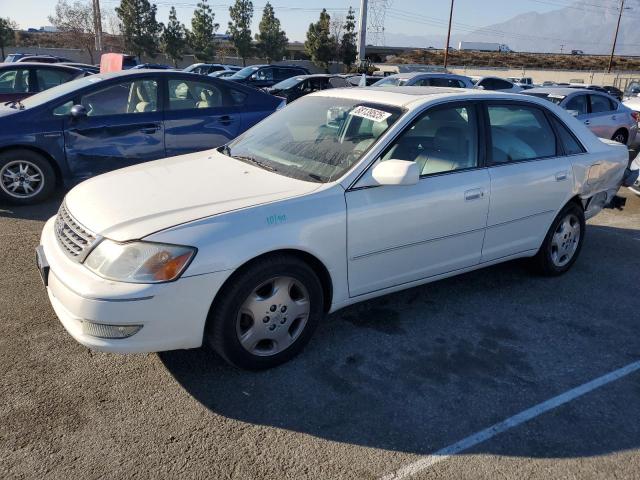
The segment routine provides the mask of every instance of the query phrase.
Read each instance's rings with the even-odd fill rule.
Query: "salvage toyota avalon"
[[[276,113],[222,148],[161,160],[108,173],[83,182],[68,193],[57,215],[45,224],[36,258],[51,302],[64,327],[80,343],[92,349],[113,352],[148,352],[193,348],[208,344],[233,365],[251,369],[270,368],[295,356],[309,340],[324,314],[360,301],[524,256],[544,275],[558,275],[567,271],[577,259],[585,234],[585,221],[611,202],[625,174],[627,151],[623,145],[598,138],[560,107],[533,97],[458,89],[403,87],[395,89],[332,89],[307,96]]]

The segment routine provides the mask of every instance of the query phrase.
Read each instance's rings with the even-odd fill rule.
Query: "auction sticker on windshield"
[[[377,109],[369,107],[363,106],[358,106],[350,112],[351,115],[360,117],[371,120],[377,122],[381,122],[385,120],[392,115],[391,113]]]

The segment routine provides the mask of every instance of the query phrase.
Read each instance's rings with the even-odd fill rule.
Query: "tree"
[[[282,58],[286,53],[288,39],[285,33],[281,28],[280,20],[275,17],[274,10],[271,4],[267,2],[263,10],[263,14],[259,26],[259,33],[254,36],[257,43],[256,47],[260,55],[266,59],[268,63]]]
[[[90,57],[90,63],[94,64],[94,52],[96,30],[95,25],[92,5],[77,1],[71,4],[64,0],[59,0],[55,7],[55,14],[48,17],[50,23],[54,26],[64,35],[67,46],[77,45],[86,50]]]
[[[329,70],[329,62],[333,59],[335,51],[335,40],[330,33],[330,16],[325,9],[323,9],[318,22],[310,24],[307,34],[307,39],[305,42],[305,49],[307,53],[311,58],[313,62],[322,67],[328,72]]]
[[[9,18],[4,18],[0,17],[0,49],[2,57],[0,58],[5,59],[5,47],[11,46],[15,44],[15,35],[14,31],[18,28],[17,24]]]
[[[156,20],[157,6],[150,4],[149,0],[121,0],[120,6],[115,9],[121,23],[121,31],[124,41],[125,49],[134,54],[141,60],[142,53],[154,58],[158,50],[159,38],[163,25]]]
[[[340,42],[340,57],[343,63],[347,68],[349,70],[356,60],[357,54],[357,43],[356,45],[357,37],[356,30],[355,13],[352,7],[350,7],[343,28],[343,33]]]
[[[184,52],[186,45],[186,28],[177,18],[176,8],[172,6],[170,10],[168,23],[163,29],[161,37],[161,44],[163,52],[169,58],[173,61],[174,67],[178,67],[178,61],[182,59],[182,53]]]
[[[197,6],[192,19],[192,29],[191,33],[188,37],[191,48],[197,61],[205,62],[209,62],[213,60],[215,56],[215,32],[219,29],[219,24],[215,23],[215,15],[206,0],[202,0]]]
[[[253,4],[251,0],[236,0],[234,5],[229,8],[229,13],[231,20],[228,24],[228,33],[237,53],[243,59],[243,65],[246,65],[246,59],[250,54],[253,48],[252,41],[252,35],[250,27],[253,15]]]

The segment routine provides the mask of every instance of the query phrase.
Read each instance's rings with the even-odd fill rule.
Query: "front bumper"
[[[94,350],[121,353],[141,353],[201,347],[206,319],[213,298],[228,275],[226,271],[190,277],[186,276],[176,281],[162,284],[133,284],[106,280],[96,275],[83,266],[66,256],[59,246],[55,237],[52,218],[46,223],[41,236],[41,249],[49,266],[47,292],[56,314],[65,328],[79,343]],[[128,338],[102,338],[86,334],[82,322],[90,322],[107,325],[143,325],[138,332]]]

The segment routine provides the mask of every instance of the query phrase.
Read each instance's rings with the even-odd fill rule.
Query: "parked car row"
[[[567,85],[563,87],[552,86],[535,88],[531,78],[512,78],[508,80],[495,77],[468,77],[446,73],[420,72],[412,72],[387,76],[373,85],[377,87],[422,86],[431,86],[455,88],[470,88],[511,93],[519,93],[540,97],[557,104],[566,109],[580,120],[599,137],[611,139],[630,146],[635,143],[640,117],[640,100],[637,109],[626,105],[612,95],[620,91],[612,87],[607,88],[590,85]]]

